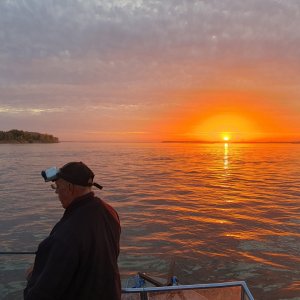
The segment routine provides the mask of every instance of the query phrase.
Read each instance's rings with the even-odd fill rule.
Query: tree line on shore
[[[0,143],[58,143],[60,139],[49,134],[45,134],[34,132],[29,132],[21,130],[13,129],[12,130],[6,131],[0,131]]]

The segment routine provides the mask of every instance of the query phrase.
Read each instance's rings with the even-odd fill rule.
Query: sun
[[[233,113],[218,114],[209,116],[204,118],[195,125],[193,132],[193,136],[201,136],[202,140],[223,142],[227,143],[233,141],[238,141],[251,138],[259,129],[254,125],[253,121],[242,115],[237,114]]]
[[[223,141],[227,142],[231,139],[230,138],[229,134],[222,134]]]

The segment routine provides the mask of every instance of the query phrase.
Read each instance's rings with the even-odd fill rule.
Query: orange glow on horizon
[[[179,91],[171,95],[172,99],[176,100],[178,104],[172,108],[169,105],[159,121],[152,125],[151,132],[158,136],[162,136],[162,140],[190,140],[208,142],[219,142],[223,141],[240,142],[264,142],[295,141],[300,140],[299,133],[300,125],[300,121],[295,119],[289,122],[284,118],[288,115],[289,107],[280,107],[280,101],[274,103],[269,99],[279,99],[285,95],[274,95],[267,91],[259,90],[255,91],[251,90],[212,90]],[[228,140],[224,139],[226,135]],[[294,126],[290,127],[293,122]]]
[[[236,114],[216,114],[218,115],[213,115],[200,121],[194,127],[190,135],[194,139],[203,139],[209,141],[220,141],[220,137],[224,141],[228,141],[232,139],[233,135],[235,141],[247,140],[251,140],[259,138],[259,129],[254,122],[243,116]]]
[[[228,142],[291,141],[300,141],[300,119],[296,115],[294,119],[287,119],[290,107],[280,107],[280,100],[272,102],[268,99],[282,99],[284,95],[273,95],[265,91],[233,90],[224,90],[211,87],[211,89],[195,90],[184,90],[174,91],[169,94],[159,95],[160,105],[153,105],[149,108],[141,106],[131,107],[126,112],[116,110],[116,114],[112,116],[108,115],[102,118],[92,117],[88,120],[91,125],[88,129],[84,128],[71,131],[63,130],[59,133],[54,133],[62,140],[75,140],[135,142],[157,142],[169,140],[174,141],[179,141]]]

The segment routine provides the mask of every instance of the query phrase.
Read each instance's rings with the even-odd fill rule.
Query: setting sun
[[[223,140],[225,141],[229,141],[230,139],[229,135],[223,135]]]
[[[232,140],[232,135],[234,135],[234,140],[235,142],[243,140],[254,140],[258,138],[260,130],[255,124],[255,120],[241,113],[227,113],[225,114],[212,114],[209,116],[204,118],[196,124],[196,126],[191,130],[192,134],[189,136],[196,138],[207,141],[223,141],[227,142]]]

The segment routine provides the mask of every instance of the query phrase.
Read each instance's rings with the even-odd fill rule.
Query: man
[[[28,277],[28,282],[24,292],[24,300],[48,300],[52,299],[71,300],[91,300],[95,299],[116,300],[121,299],[121,286],[117,260],[119,253],[120,225],[118,215],[113,208],[95,196],[91,189],[93,185],[102,188],[99,184],[93,182],[94,174],[83,162],[71,162],[58,169],[52,168],[42,172],[45,181],[55,181],[54,188],[65,211],[61,220],[55,225],[50,234],[38,247],[32,272]]]

